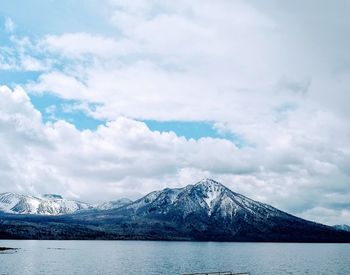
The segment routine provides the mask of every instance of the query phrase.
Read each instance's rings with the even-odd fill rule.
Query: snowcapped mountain
[[[167,189],[152,192],[142,198],[122,207],[102,213],[92,215],[83,213],[82,219],[94,221],[104,225],[108,231],[118,232],[120,234],[139,238],[183,240],[183,239],[233,241],[326,241],[331,240],[338,241],[337,237],[332,236],[336,230],[330,227],[305,220],[291,215],[266,204],[255,201],[232,191],[220,183],[210,179],[205,179],[195,184],[183,188]]]
[[[50,194],[46,194],[41,197],[37,197],[31,196],[21,195],[13,193],[0,193],[0,211],[7,213],[16,214],[28,214],[51,215],[57,215],[68,214],[73,213],[80,210],[93,208],[89,204],[77,201],[63,199],[60,195]]]
[[[249,216],[254,215],[255,218],[266,218],[274,216],[285,217],[291,216],[270,206],[250,199],[240,194],[234,192],[230,190],[222,184],[211,179],[205,179],[193,185],[189,185],[183,188],[171,189],[165,189],[162,191],[157,191],[153,192],[125,207],[127,209],[132,210],[135,214],[144,216],[153,215],[179,215],[181,212],[181,217],[185,218],[190,215],[192,216],[195,214],[204,216],[213,219],[221,218],[230,219],[241,216]]]

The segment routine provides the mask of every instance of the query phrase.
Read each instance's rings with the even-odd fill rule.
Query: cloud
[[[11,155],[16,156],[16,168],[12,170],[13,179],[6,184],[2,185],[2,189],[28,190],[32,192],[47,191],[51,188],[57,188],[66,194],[85,197],[91,200],[105,199],[106,190],[101,191],[101,186],[110,187],[113,196],[123,193],[135,196],[156,188],[164,187],[167,183],[161,181],[165,178],[172,179],[172,185],[178,171],[187,167],[196,167],[200,170],[212,170],[223,171],[234,168],[230,163],[217,156],[212,156],[206,162],[202,159],[214,153],[206,149],[211,147],[218,151],[224,152],[231,151],[234,155],[238,150],[233,143],[220,139],[203,138],[198,141],[178,137],[173,133],[162,133],[150,131],[144,123],[121,117],[116,120],[101,126],[94,132],[88,130],[79,131],[71,124],[61,120],[54,123],[42,124],[40,113],[34,109],[24,91],[19,88],[13,91],[4,86],[1,90],[1,100],[7,107],[3,109],[1,125],[4,150],[14,154],[7,154],[4,163],[14,163]],[[143,179],[154,184],[145,187],[144,191],[140,193],[141,187],[133,184],[134,179],[139,182]],[[21,159],[26,160],[22,168],[17,161]],[[34,170],[30,173],[25,169],[29,167]],[[26,178],[27,173],[36,177]],[[46,180],[56,182],[54,186]]]
[[[77,99],[84,100],[86,97],[87,90],[85,85],[73,76],[69,76],[59,71],[52,71],[52,72],[45,74],[40,75],[38,83],[34,84],[29,84],[28,86],[31,91],[35,93],[42,93],[46,91],[50,91],[58,95],[63,98],[70,99]]]
[[[64,196],[94,202],[126,196],[136,198],[156,189],[182,186],[195,182],[203,177],[213,177],[228,185],[233,190],[292,212],[316,220],[327,222],[325,217],[312,216],[313,209],[319,207],[338,208],[335,213],[346,212],[349,195],[348,156],[345,151],[343,157],[328,148],[322,148],[322,143],[297,143],[301,141],[282,143],[271,142],[265,147],[249,147],[239,148],[231,141],[216,138],[186,139],[171,132],[162,133],[150,130],[144,123],[131,119],[120,117],[101,126],[95,131],[86,130],[82,131],[76,129],[74,125],[62,120],[44,124],[41,120],[41,115],[32,105],[24,90],[19,87],[12,91],[4,86],[0,90],[1,113],[0,128],[2,133],[0,137],[3,153],[0,160],[0,173],[4,180],[1,186],[1,191],[11,191],[34,194],[49,192],[62,193]],[[347,221],[347,216],[341,215],[338,220],[333,212],[329,221]]]
[[[5,20],[4,26],[6,31],[8,32],[12,32],[14,31],[16,26],[12,19],[8,17]]]
[[[47,59],[44,53],[39,53],[36,45],[34,45],[35,42],[30,40],[27,36],[19,37],[11,33],[9,37],[7,37],[8,41],[7,42],[5,38],[3,43],[0,48],[0,69],[5,71],[14,72],[41,72],[45,71],[50,70],[54,62],[49,56]]]
[[[334,225],[337,224],[342,224],[343,221],[348,222],[350,219],[350,211],[347,209],[337,210],[333,209],[329,209],[320,207],[317,207],[306,211],[301,215],[306,219],[317,221],[326,224]]]
[[[322,4],[316,12],[310,3],[290,3],[282,5],[276,1],[268,1],[262,5],[259,1],[175,1],[115,1],[101,3],[109,10],[108,17],[113,32],[101,33],[69,29],[65,32],[46,35],[34,38],[12,39],[15,46],[14,52],[8,49],[0,58],[2,66],[14,64],[17,68],[40,71],[40,76],[25,86],[27,93],[52,93],[65,99],[74,99],[88,116],[109,121],[94,131],[79,131],[70,123],[61,120],[43,125],[40,116],[27,99],[21,100],[30,113],[23,115],[19,107],[3,111],[8,122],[2,122],[6,135],[17,138],[2,141],[8,148],[2,165],[12,165],[13,169],[2,169],[9,182],[15,182],[11,175],[21,174],[16,188],[36,192],[49,191],[54,186],[67,195],[93,200],[124,196],[136,197],[158,188],[182,186],[208,176],[220,180],[236,191],[302,216],[328,223],[350,223],[347,213],[349,209],[350,127],[348,101],[350,60],[347,28],[349,21],[346,13],[347,1],[341,1],[334,5]],[[184,139],[172,133],[151,132],[140,120],[211,121],[220,132],[239,137],[243,141],[240,149],[230,140],[206,138],[197,141]],[[6,108],[15,104],[14,94],[25,92],[7,92]],[[17,140],[27,139],[25,148],[11,144]],[[23,178],[29,168],[34,170],[31,177]],[[26,165],[22,168],[18,159],[26,159]],[[19,117],[19,124],[9,122]],[[16,161],[10,160],[11,155],[18,156]],[[95,108],[84,107],[94,103]]]
[[[67,33],[69,34],[57,35],[48,35],[41,41],[39,45],[47,50],[51,52],[57,52],[66,56],[75,58],[80,57],[84,55],[92,55],[107,58],[114,55],[119,55],[123,54],[127,50],[121,47],[118,42],[111,38],[95,35],[87,33]]]
[[[86,101],[102,103],[94,115],[99,118],[114,119],[121,115],[141,119],[172,120],[208,120],[222,122],[257,120],[270,116],[274,109],[286,104],[297,105],[309,100],[314,104],[329,104],[334,100],[323,100],[328,95],[326,87],[339,86],[339,81],[332,80],[332,73],[328,64],[330,57],[323,56],[311,49],[311,45],[297,46],[305,34],[291,32],[290,27],[278,17],[272,16],[270,11],[265,13],[258,7],[241,1],[213,3],[205,1],[199,5],[180,1],[177,5],[154,0],[150,5],[141,0],[134,4],[127,4],[112,0],[112,21],[118,30],[117,35],[109,37],[86,33],[68,33],[60,35],[47,35],[38,45],[45,45],[44,49],[50,52],[60,53],[72,60],[57,72],[49,72],[41,76],[37,84],[29,88],[34,90],[50,91],[65,98],[80,98]],[[84,87],[85,92],[80,93],[76,86]],[[291,42],[285,37],[285,33],[290,33]],[[125,23],[123,17],[128,17],[131,22]],[[84,66],[79,60],[84,56]],[[246,112],[243,118],[237,114]],[[61,85],[56,85],[64,78]]]

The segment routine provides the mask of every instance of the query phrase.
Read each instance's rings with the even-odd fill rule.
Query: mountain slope
[[[99,210],[107,210],[116,209],[126,205],[132,203],[132,200],[131,200],[127,198],[121,198],[123,199],[113,200],[115,201],[110,201],[95,205],[94,208],[94,209]]]
[[[334,225],[333,227],[336,229],[350,232],[350,225],[342,224],[340,225]]]

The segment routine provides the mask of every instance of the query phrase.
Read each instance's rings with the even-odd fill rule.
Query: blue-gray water
[[[225,243],[203,242],[162,242],[140,241],[14,241],[0,240],[0,246],[16,247],[21,249],[16,252],[0,253],[0,274],[111,274],[134,275],[170,274],[174,275],[189,272],[220,271],[234,271],[239,272],[248,271],[254,274],[350,274],[350,244],[315,244],[263,243]]]

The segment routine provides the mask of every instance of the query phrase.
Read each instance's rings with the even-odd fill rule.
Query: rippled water
[[[16,247],[20,249],[16,252],[0,253],[0,274],[125,274],[129,275],[152,274],[178,274],[190,272],[227,271],[243,272],[248,271],[253,274],[350,274],[350,244],[317,244],[241,243],[187,242],[116,241],[16,241],[0,240],[0,246]]]

